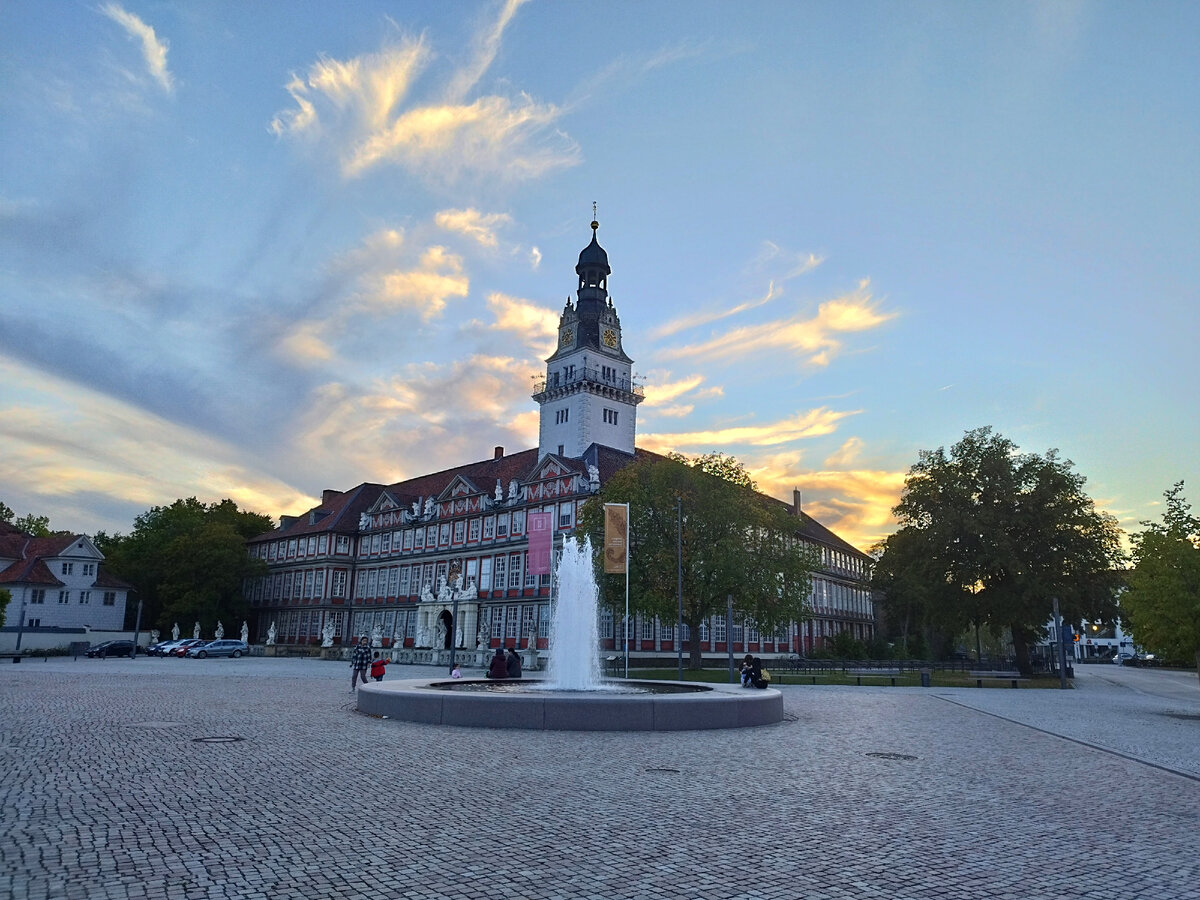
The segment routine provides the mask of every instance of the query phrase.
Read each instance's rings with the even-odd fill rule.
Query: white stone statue
[[[535,628],[529,632],[527,643],[528,648],[532,649],[536,649],[537,645],[537,633]]]
[[[520,488],[518,480],[514,479],[510,481],[507,498],[509,503],[515,503],[519,498]]]
[[[427,519],[433,517],[435,509],[435,499],[431,496],[426,498],[424,506],[424,514]]]
[[[433,594],[429,583],[425,583],[421,588],[420,597],[422,602],[429,603],[433,603],[437,601]]]
[[[464,591],[464,594],[469,597],[475,597],[478,592],[475,579],[473,576],[468,579],[467,585]]]
[[[461,627],[457,627],[455,631],[454,640],[454,647],[461,647],[463,643],[463,633]]]
[[[598,490],[600,487],[600,474],[598,468],[594,465],[589,464],[587,468],[589,484],[593,492]]]
[[[322,629],[322,642],[321,646],[327,648],[333,646],[334,638],[334,626],[332,620],[326,620]],[[271,634],[273,635],[274,625],[272,622],[272,630]]]
[[[160,632],[156,629],[151,629],[149,636],[149,642],[148,646],[152,646],[160,642]]]
[[[244,620],[242,624],[240,634],[240,638],[243,643],[248,643],[249,631],[247,622]]]
[[[217,640],[223,639],[224,635],[224,630],[223,625],[219,619],[214,633]]]
[[[487,636],[485,630],[481,627],[477,635],[477,644],[476,649],[482,651],[487,649]]]
[[[269,646],[275,646],[277,639],[277,630],[276,623],[272,620],[267,633],[266,644]]]
[[[439,579],[439,587],[437,595],[437,602],[445,604],[452,602],[451,590],[444,577]]]
[[[373,648],[382,648],[382,626],[377,622],[373,627],[370,634],[370,646]]]
[[[494,497],[496,502],[501,502],[503,499],[503,490],[502,485],[500,479],[497,479],[494,493]]]
[[[361,532],[369,529],[371,523],[370,516],[364,511],[360,516],[358,527]]]
[[[434,639],[432,645],[435,649],[444,649],[446,640],[447,630],[446,626],[443,620],[439,617],[435,626]]]
[[[400,626],[397,622],[390,637],[390,648],[395,649],[402,646],[402,637],[400,633]]]
[[[174,623],[171,631],[173,640],[179,640],[180,629],[178,623]]]
[[[423,624],[419,624],[416,631],[415,642],[415,647],[427,647],[430,645],[428,628]]]
[[[463,579],[461,573],[456,572],[452,580],[452,591],[459,594],[462,590]]]
[[[197,620],[194,625],[193,634],[193,639],[200,639],[200,624]]]
[[[419,497],[418,499],[413,501],[412,506],[412,516],[414,519],[419,518],[420,514],[421,506],[421,502]]]

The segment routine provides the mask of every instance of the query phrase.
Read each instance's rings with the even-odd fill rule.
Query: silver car
[[[240,640],[234,639],[222,639],[212,641],[187,650],[186,655],[191,658],[222,657],[228,657],[239,658],[248,652],[248,644]]]

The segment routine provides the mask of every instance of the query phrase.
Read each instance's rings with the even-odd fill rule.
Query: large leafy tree
[[[265,573],[265,562],[246,555],[245,540],[268,530],[274,525],[269,516],[240,510],[231,499],[207,505],[192,497],[150,509],[136,518],[133,531],[128,536],[97,534],[96,544],[106,556],[106,568],[135,586],[143,605],[143,623],[165,628],[176,622],[200,621],[204,629],[212,628],[218,619],[230,623],[244,617],[246,610],[241,588],[245,579]],[[133,604],[126,614],[131,618],[137,610]]]
[[[690,630],[690,668],[701,668],[700,623],[712,615],[724,613],[731,594],[737,614],[766,631],[806,616],[811,573],[818,564],[814,554],[795,537],[799,524],[785,505],[757,493],[749,475],[735,458],[716,453],[689,460],[682,456],[645,457],[620,470],[605,485],[600,496],[587,503],[581,514],[580,527],[598,547],[603,536],[603,503],[630,503],[630,603],[635,610],[673,622],[677,618],[678,500],[682,507],[682,574],[683,620]],[[601,577],[602,599],[616,610],[623,608],[624,575],[605,575]]]
[[[1161,522],[1142,521],[1144,530],[1132,538],[1133,567],[1127,577],[1129,590],[1121,597],[1122,616],[1131,627],[1134,638],[1141,645],[1176,659],[1195,658],[1200,672],[1200,522],[1183,496],[1183,482],[1178,482],[1164,494],[1166,506]]]
[[[1051,450],[1044,455],[1021,453],[1015,444],[986,427],[970,431],[949,450],[923,451],[907,476],[901,501],[894,511],[902,528],[886,542],[884,557],[896,546],[896,576],[910,584],[928,581],[927,612],[950,628],[970,623],[996,634],[1009,630],[1021,672],[1030,674],[1029,644],[1045,635],[1055,597],[1066,620],[1111,620],[1115,615],[1116,584],[1113,573],[1120,560],[1119,531],[1114,518],[1096,509],[1072,463]]]
[[[0,589],[0,627],[4,626],[6,619],[6,614],[7,608],[12,599],[11,592],[6,589]]]

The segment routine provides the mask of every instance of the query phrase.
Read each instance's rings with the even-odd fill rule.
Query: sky
[[[1200,387],[1195,348],[1200,331],[1200,4],[1141,2],[453,2],[21,2],[0,4],[0,498],[18,514],[48,514],[53,529],[128,532],[137,514],[191,495],[277,516],[313,507],[324,489],[398,480],[537,445],[533,377],[543,372],[594,211],[613,272],[608,283],[646,399],[638,411],[638,446],[693,454],[719,450],[741,459],[763,490],[786,501],[799,488],[806,511],[864,551],[896,527],[891,511],[921,450],[953,445],[970,429],[988,425],[1030,453],[1057,449],[1087,480],[1087,492],[1127,530],[1160,515],[1162,493],[1178,480],[1200,502]]]

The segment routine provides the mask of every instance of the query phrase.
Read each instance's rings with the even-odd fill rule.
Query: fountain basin
[[[699,685],[683,682],[645,681],[620,681],[615,684],[647,689],[645,693],[618,693],[602,691],[559,691],[544,688],[515,693],[508,688],[522,682],[499,682],[507,687],[502,691],[475,690],[472,685],[494,683],[469,680],[451,683],[414,679],[365,684],[357,692],[357,710],[368,714],[427,724],[538,730],[621,731],[667,731],[736,728],[775,724],[783,719],[783,703],[780,691],[748,689],[733,685]],[[664,688],[671,692],[654,692]]]

